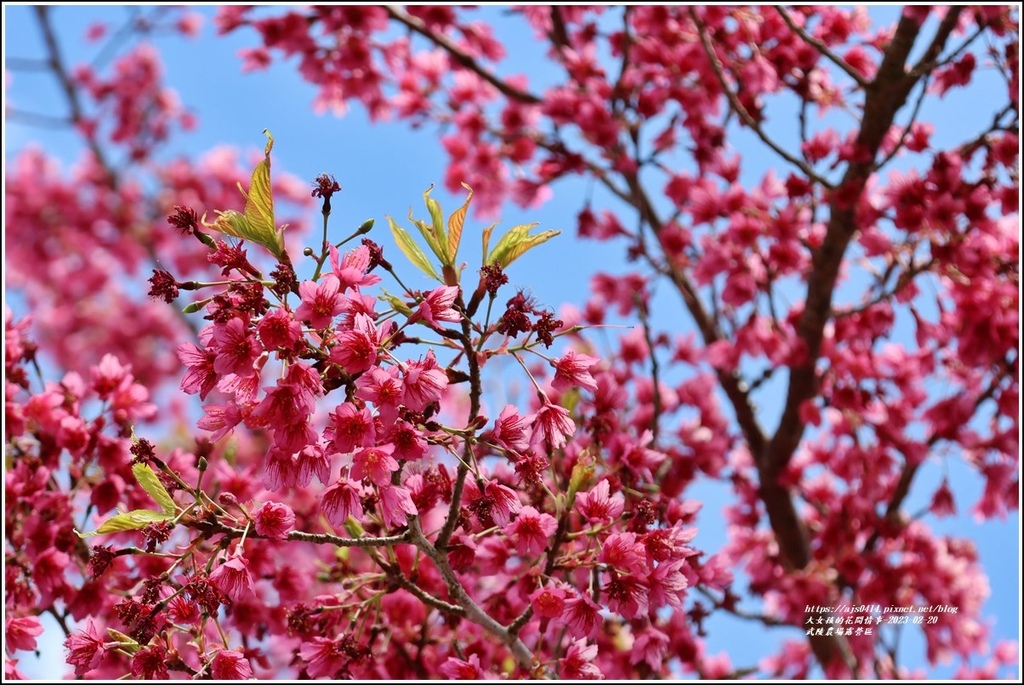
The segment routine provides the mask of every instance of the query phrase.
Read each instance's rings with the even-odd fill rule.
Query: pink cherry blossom
[[[525,506],[520,509],[515,520],[503,528],[504,534],[515,541],[519,555],[534,555],[542,553],[549,543],[557,528],[557,522],[554,517],[539,512],[531,506]]]
[[[363,512],[358,485],[353,481],[346,478],[342,478],[323,493],[320,508],[324,515],[331,524],[337,527],[343,526],[348,517],[352,516],[359,520],[362,516]]]
[[[597,386],[590,372],[591,368],[599,362],[599,358],[569,350],[566,354],[555,362],[555,374],[552,380],[552,386],[555,390],[564,391],[571,387],[579,387],[593,392],[597,390]]]
[[[343,299],[340,293],[340,281],[332,274],[327,274],[319,282],[305,281],[299,284],[299,291],[302,303],[295,311],[294,315],[296,319],[309,322],[312,328],[317,329],[327,328],[334,317],[342,312],[344,308]]]
[[[210,672],[214,679],[223,680],[247,680],[253,678],[252,668],[242,652],[224,649],[218,650],[210,665]]]
[[[295,515],[291,508],[285,504],[277,502],[266,502],[251,513],[258,534],[271,538],[280,539],[285,538],[292,529],[295,521]]]
[[[214,569],[210,575],[209,582],[234,601],[242,601],[255,592],[254,581],[248,567],[249,563],[245,558],[239,555],[233,555]]]
[[[384,486],[390,483],[391,475],[399,466],[398,462],[392,457],[394,446],[390,444],[383,444],[357,451],[353,457],[351,476],[356,480],[365,479],[380,486]]]
[[[604,675],[594,662],[598,652],[598,645],[587,645],[586,639],[582,638],[572,642],[566,652],[566,656],[559,660],[559,676],[569,680],[581,680],[604,679]]]

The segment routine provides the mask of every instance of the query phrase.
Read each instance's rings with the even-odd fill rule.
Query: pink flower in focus
[[[387,527],[392,528],[406,524],[409,516],[416,516],[418,512],[408,489],[398,486],[384,486],[379,488],[380,500],[380,512]]]
[[[74,631],[64,642],[64,646],[68,653],[67,662],[75,666],[75,674],[81,676],[98,667],[104,648],[104,640],[93,620],[89,617],[85,624],[84,630]]]
[[[165,680],[170,679],[167,664],[168,660],[166,650],[159,642],[154,642],[136,652],[131,660],[131,674],[135,680]]]
[[[536,615],[542,618],[554,619],[559,617],[563,614],[565,605],[566,594],[565,590],[559,587],[550,586],[536,589],[530,596],[530,601]]]
[[[339,334],[337,344],[331,349],[330,358],[339,364],[348,373],[354,375],[367,371],[376,364],[378,358],[379,334],[369,316],[363,313],[355,314],[352,330],[345,330]]]
[[[604,679],[604,675],[594,663],[598,653],[598,645],[587,645],[585,637],[573,642],[566,652],[566,656],[559,660],[559,677],[568,680],[579,680]]]
[[[520,511],[515,521],[506,526],[503,530],[504,534],[516,542],[517,550],[521,556],[536,555],[543,552],[557,528],[557,522],[555,518],[545,513],[540,513],[532,506],[524,506]]]
[[[252,515],[257,533],[265,537],[276,539],[284,539],[293,528],[296,516],[290,507],[284,504],[276,502],[266,502],[254,511]]]
[[[380,417],[384,423],[394,419],[397,414],[397,408],[403,399],[404,389],[401,381],[398,376],[399,372],[397,367],[393,366],[386,370],[378,367],[371,368],[359,377],[356,383],[356,397],[366,402],[371,402],[377,409]]]
[[[332,440],[330,445],[331,449],[343,454],[352,452],[358,449],[374,445],[376,441],[376,432],[373,418],[368,408],[364,407],[360,408],[349,402],[345,402],[337,407],[330,417],[330,422],[324,436]]]
[[[214,369],[214,361],[217,354],[212,350],[199,348],[195,344],[186,342],[181,344],[176,351],[180,360],[188,369],[181,383],[181,390],[188,394],[199,394],[201,400],[205,400],[210,391],[216,386],[218,377]]]
[[[320,510],[330,523],[336,527],[342,527],[350,515],[358,519],[364,516],[360,498],[360,491],[358,484],[346,478],[342,478],[324,492],[321,499]]]
[[[685,560],[679,559],[660,562],[655,568],[651,570],[647,578],[649,603],[655,609],[668,605],[680,610],[688,585],[688,581],[682,569]]]
[[[415,461],[421,459],[427,454],[428,444],[422,433],[406,421],[399,420],[392,423],[390,432],[385,435],[386,439],[394,445],[394,457],[406,461]]]
[[[398,469],[399,464],[392,456],[395,447],[390,444],[385,444],[358,451],[354,456],[351,473],[352,478],[359,480],[367,479],[379,486],[389,485],[391,478],[391,474]]]
[[[555,390],[564,391],[572,387],[578,387],[595,392],[597,388],[597,384],[590,372],[591,367],[600,362],[599,358],[583,354],[577,354],[574,350],[570,350],[554,364],[556,372],[551,384]]]
[[[302,303],[295,311],[294,315],[296,319],[309,322],[311,327],[318,330],[329,327],[333,318],[344,310],[343,298],[340,294],[340,281],[332,274],[327,274],[319,282],[305,281],[299,284],[299,290]]]
[[[169,620],[180,625],[193,625],[198,624],[201,619],[200,606],[183,595],[179,594],[169,601],[167,608],[167,616]]]
[[[217,441],[233,432],[235,427],[244,420],[248,412],[249,407],[243,407],[235,403],[225,405],[203,405],[204,416],[198,420],[197,426],[201,429],[214,432],[209,438],[212,443]]]
[[[423,411],[429,404],[439,401],[443,392],[447,388],[448,380],[445,372],[437,363],[433,350],[428,350],[424,359],[408,363],[404,376],[404,392],[403,399],[406,406],[414,411]]]
[[[525,417],[520,415],[516,407],[512,405],[506,405],[497,418],[493,429],[480,437],[484,440],[492,442],[506,449],[521,453],[529,447],[529,437],[527,430],[533,418],[532,414]]]
[[[563,614],[559,621],[567,626],[571,635],[575,638],[586,638],[595,639],[602,621],[600,614],[600,607],[587,595],[574,592],[574,596],[566,601]]]
[[[638,543],[636,533],[617,533],[611,535],[604,541],[598,559],[616,572],[625,573],[644,573],[646,569],[646,555],[644,547]]]
[[[633,575],[614,574],[605,587],[607,594],[607,600],[608,608],[615,612],[621,613],[626,619],[633,619],[648,613],[649,605],[648,589],[643,580]]]
[[[214,324],[211,347],[216,350],[216,356],[214,360],[214,371],[219,375],[235,374],[242,377],[249,376],[255,373],[254,364],[262,351],[262,346],[250,332],[247,323],[239,318],[233,318],[224,324]]]
[[[618,495],[609,498],[609,481],[602,480],[589,492],[578,495],[576,499],[576,509],[586,520],[593,524],[604,524],[615,520],[622,514],[624,507],[624,499]]]
[[[264,487],[271,491],[279,491],[297,485],[299,478],[299,467],[293,452],[285,451],[274,447],[269,453],[265,462],[262,480]]]
[[[265,314],[257,326],[257,332],[265,349],[274,351],[278,350],[289,351],[295,350],[302,338],[302,327],[289,311],[279,308]]]
[[[248,569],[248,561],[243,557],[236,554],[216,568],[209,576],[209,581],[223,593],[235,601],[241,601],[255,594],[255,589],[253,579]]]
[[[241,652],[230,650],[219,650],[210,665],[210,673],[215,680],[245,680],[254,678],[252,669],[248,661]]]
[[[461,321],[461,315],[451,307],[460,292],[459,286],[441,286],[426,294],[416,311],[411,320],[424,320],[431,325],[435,325],[439,322],[457,322]]]
[[[380,277],[374,274],[367,273],[370,267],[370,252],[367,246],[362,245],[345,254],[340,260],[338,250],[334,246],[330,246],[330,262],[333,273],[340,282],[342,290],[375,285],[381,281]]]
[[[507,487],[495,481],[489,481],[485,486],[482,498],[490,504],[490,514],[496,524],[502,526],[508,525],[512,514],[518,513],[521,509],[521,504],[517,494]]]
[[[298,473],[297,484],[301,487],[306,487],[315,476],[320,483],[325,484],[330,479],[331,463],[329,456],[319,444],[306,444],[296,455],[296,463],[298,467]]]
[[[576,429],[575,423],[569,416],[568,410],[561,406],[552,404],[545,399],[543,406],[535,415],[531,444],[541,446],[549,442],[552,449],[558,449],[565,446],[568,438],[574,434]]]

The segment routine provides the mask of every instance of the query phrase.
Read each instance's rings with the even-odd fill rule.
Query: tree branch
[[[885,518],[890,521],[896,520],[896,516],[909,493],[912,483],[920,468],[922,462],[911,463],[907,461],[898,480],[886,509]],[[977,411],[984,402],[992,398],[1004,377],[1000,375],[993,378],[986,390],[975,399],[972,415]],[[872,552],[882,535],[879,530],[875,530],[865,543],[863,553]],[[927,451],[931,450],[942,438],[938,435],[933,433],[926,442]],[[1006,359],[1004,365],[1009,372],[1016,366],[1016,360]]]
[[[862,89],[869,85],[867,79],[840,56],[834,53],[825,43],[813,36],[796,24],[786,10],[781,6],[775,4],[774,9],[779,13],[788,28],[798,35],[806,42],[850,76]]]
[[[510,632],[507,628],[483,611],[467,593],[448,562],[444,553],[428,541],[423,532],[418,517],[411,517],[408,522],[411,533],[411,541],[432,561],[447,584],[451,597],[465,612],[466,618],[479,626],[506,645],[521,668],[532,674],[537,666],[533,654],[521,639]]]
[[[963,6],[955,6],[950,8],[939,27],[931,43],[924,54],[910,71],[909,76],[915,80],[928,73],[937,67],[953,60],[984,32],[984,26],[979,26],[971,36],[947,57],[940,62],[939,57],[944,49],[949,37],[956,28],[959,21],[960,14],[967,8]]]
[[[726,81],[723,64],[716,54],[705,25],[692,6],[688,8],[688,13],[695,25],[701,44],[718,81],[732,108],[747,126],[770,148],[785,160],[802,171],[815,182],[828,188],[833,188],[833,184],[819,174],[809,165],[788,152],[767,135],[761,126],[754,119],[739,100]]]
[[[922,27],[905,15],[900,19],[893,37],[886,50],[876,76],[866,89],[862,125],[856,140],[857,158],[849,163],[840,186],[842,193],[833,193],[829,203],[830,215],[825,237],[820,247],[814,251],[804,310],[798,324],[798,334],[804,345],[805,358],[802,363],[792,365],[786,401],[780,423],[765,452],[755,459],[758,466],[762,497],[783,558],[790,567],[803,569],[809,563],[811,556],[807,532],[797,514],[789,488],[778,483],[778,476],[788,463],[803,437],[805,426],[800,414],[800,406],[818,393],[817,364],[825,325],[831,316],[831,303],[840,267],[847,248],[857,229],[855,206],[870,174],[881,143],[918,79],[907,74],[905,65]],[[813,637],[810,643],[820,664],[826,666],[839,657],[853,673],[855,664],[845,640]],[[948,35],[947,22],[955,24],[959,9],[951,9],[928,52],[940,51]]]
[[[49,13],[50,7],[45,6],[34,7],[48,53],[47,61],[53,74],[57,79],[66,98],[71,114],[70,119],[73,125],[77,125],[84,121],[83,111],[76,87],[64,63],[54,29],[51,22]],[[106,174],[109,187],[116,188],[116,175],[103,150],[95,137],[88,137],[86,141],[88,147],[95,157],[99,165]]]
[[[527,104],[538,104],[542,102],[540,98],[533,94],[509,84],[492,73],[479,64],[474,57],[464,51],[447,36],[433,32],[419,19],[410,15],[394,5],[382,6],[390,17],[417,33],[423,36],[446,51],[456,63],[476,74],[489,83],[509,99]]]
[[[328,544],[340,547],[347,547],[368,548],[390,546],[409,542],[410,535],[409,531],[394,536],[367,536],[356,538],[348,538],[326,533],[310,533],[299,531],[290,531],[286,539],[290,541],[299,541],[317,544]],[[222,534],[229,539],[241,538],[244,534],[247,538],[260,539],[276,539],[261,535],[251,528],[247,531],[223,524],[219,522],[213,525],[205,523],[199,526],[189,526],[216,534]]]
[[[431,595],[418,586],[407,578],[400,571],[390,576],[398,585],[420,599],[423,603],[433,607],[447,614],[463,617],[467,616],[465,610],[460,606],[451,604]]]

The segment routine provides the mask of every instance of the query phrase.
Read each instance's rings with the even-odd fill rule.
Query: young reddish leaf
[[[453,265],[459,248],[464,224],[468,209],[473,196],[473,189],[468,185],[462,182],[462,186],[468,191],[468,195],[463,205],[459,208],[449,217],[448,224],[448,250],[451,260],[449,264]]]

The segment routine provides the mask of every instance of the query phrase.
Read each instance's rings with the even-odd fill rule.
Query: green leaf
[[[204,215],[202,223],[211,229],[261,245],[269,250],[275,257],[280,258],[284,252],[283,228],[277,229],[275,224],[270,172],[270,154],[274,140],[266,128],[264,132],[268,139],[263,160],[257,165],[252,174],[248,192],[239,183],[239,189],[246,199],[245,214],[232,210],[217,212],[217,217],[213,223],[207,223]]]
[[[588,488],[595,472],[594,459],[589,453],[585,451],[578,457],[577,462],[574,466],[571,473],[569,486],[567,494],[567,507],[572,508],[577,493]]]
[[[135,510],[130,512],[120,512],[105,521],[94,531],[86,533],[78,533],[79,537],[84,538],[104,534],[142,529],[149,524],[173,520],[173,515],[149,510]]]
[[[444,259],[441,252],[441,248],[436,239],[430,226],[421,220],[413,218],[411,208],[408,217],[418,229],[435,256],[443,263]]]
[[[344,527],[350,538],[357,539],[365,535],[365,530],[359,521],[350,515],[344,523]]]
[[[166,514],[175,514],[177,511],[177,507],[170,495],[165,488],[154,471],[149,465],[137,463],[131,467],[136,479],[146,492],[153,498]]]
[[[411,262],[427,275],[439,281],[441,280],[436,273],[426,256],[405,229],[396,224],[389,215],[387,218],[394,238],[399,248]]]
[[[562,233],[556,230],[547,230],[535,235],[529,235],[529,231],[539,224],[533,223],[513,227],[501,238],[487,259],[487,265],[497,262],[504,268],[530,249]]]
[[[389,303],[395,311],[399,312],[406,316],[412,316],[413,311],[404,301],[396,296],[389,293],[384,289],[382,288],[383,295],[378,296],[378,299]]]
[[[462,186],[468,191],[468,195],[464,204],[449,217],[448,224],[448,252],[451,258],[450,265],[454,264],[460,244],[463,228],[468,209],[473,196],[473,189],[468,185],[462,182]]]
[[[423,194],[431,219],[433,234],[433,241],[429,241],[436,254],[441,261],[443,265],[451,265],[453,262],[452,256],[448,248],[449,240],[445,233],[443,218],[443,212],[438,201],[430,197],[434,185],[432,184]]]
[[[490,238],[497,223],[496,221],[482,231],[482,257],[486,258],[488,254]],[[486,264],[491,264],[491,261],[487,261]]]

